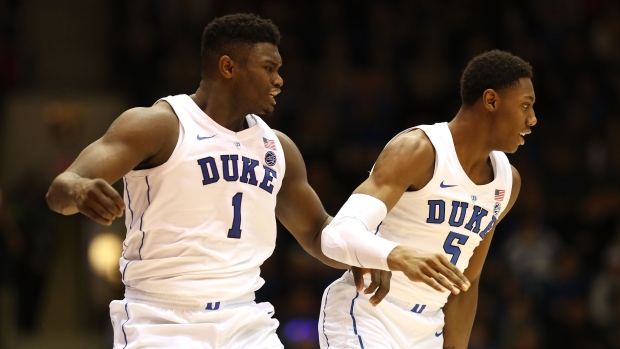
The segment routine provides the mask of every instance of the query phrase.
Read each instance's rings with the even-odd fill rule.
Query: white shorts
[[[444,315],[442,309],[426,309],[419,314],[411,310],[405,309],[385,299],[374,308],[369,302],[370,295],[356,292],[351,273],[347,271],[344,276],[327,287],[323,295],[318,328],[319,332],[320,347],[333,349],[352,348],[370,348],[374,349],[391,348],[441,349],[443,345],[443,337]]]
[[[229,306],[217,304],[209,307],[214,310],[188,309],[176,309],[172,307],[161,307],[155,304],[125,298],[124,300],[115,300],[110,303],[110,312],[111,320],[114,331],[114,349],[153,348],[182,348],[186,349],[203,348],[208,349],[225,348],[229,349],[238,348],[284,348],[276,333],[279,323],[273,316],[274,312],[273,306],[269,303],[256,303],[252,301]]]

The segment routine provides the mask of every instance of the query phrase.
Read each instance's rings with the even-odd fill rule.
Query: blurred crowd
[[[198,86],[201,31],[210,19],[230,12],[253,12],[272,19],[281,30],[284,87],[269,125],[289,135],[299,147],[307,165],[309,180],[332,216],[367,175],[384,144],[394,135],[407,127],[451,120],[460,106],[459,77],[470,57],[490,49],[505,49],[529,61],[534,68],[535,108],[538,122],[518,152],[508,157],[522,175],[523,187],[515,207],[497,229],[482,275],[478,312],[471,338],[470,349],[620,348],[620,2],[612,0],[535,0],[483,1],[468,0],[304,1],[270,0],[257,1],[231,0],[223,1],[119,0],[106,2],[112,20],[109,26],[106,88],[123,94],[132,106],[149,106],[161,96],[194,92]],[[274,304],[282,338],[287,348],[318,348],[316,326],[323,289],[340,274],[306,255],[281,226],[276,251],[262,268],[266,284],[257,296]],[[27,267],[29,284],[44,292],[46,264],[53,259],[54,236],[45,234],[49,218],[42,200],[47,184],[26,175],[17,190],[5,191],[0,204],[0,282],[20,289],[20,277],[5,266]],[[0,99],[13,89],[28,89],[28,59],[37,52],[25,51],[14,21],[22,1],[0,0]],[[20,327],[36,332],[36,301],[20,309]]]

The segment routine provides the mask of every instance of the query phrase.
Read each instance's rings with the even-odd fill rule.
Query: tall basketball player
[[[130,109],[118,117],[104,136],[84,149],[72,165],[52,182],[47,198],[50,209],[63,214],[81,213],[106,226],[125,213],[127,232],[119,268],[126,288],[125,299],[111,302],[111,317],[114,330],[114,348],[282,348],[276,333],[278,322],[269,303],[256,304],[254,294],[265,282],[260,276],[260,266],[273,252],[276,239],[276,216],[307,252],[329,265],[345,269],[350,267],[325,257],[321,251],[321,231],[331,218],[308,183],[303,159],[295,144],[285,135],[268,127],[258,115],[271,115],[284,81],[278,72],[283,62],[278,50],[280,33],[272,22],[251,14],[235,14],[217,18],[205,27],[202,43],[202,79],[195,94],[164,97],[151,107]],[[371,273],[372,284],[365,291],[373,294],[373,302],[378,303],[389,290],[389,271]],[[124,199],[109,185],[122,178],[124,183]],[[364,280],[360,277],[358,287],[362,291]],[[386,241],[373,236],[379,245]],[[437,268],[438,272],[445,272],[446,266]]]
[[[323,251],[327,256],[352,265],[364,266],[363,262],[351,257],[356,255],[355,249],[337,241],[350,241],[349,236],[363,234],[374,228],[374,233],[398,245],[389,254],[388,267],[393,270],[403,270],[397,263],[408,262],[410,257],[397,258],[401,249],[408,247],[442,263],[450,263],[463,271],[471,286],[467,292],[451,292],[442,281],[451,276],[428,269],[417,275],[398,271],[393,273],[390,294],[376,307],[371,306],[367,295],[357,292],[349,271],[324,291],[319,326],[321,348],[413,348],[420,349],[443,348],[467,348],[477,306],[479,279],[495,228],[516,201],[521,183],[519,173],[510,164],[504,152],[515,152],[537,121],[533,108],[535,100],[531,65],[507,52],[493,50],[473,58],[465,69],[461,79],[462,106],[451,122],[419,126],[403,131],[389,142],[378,158],[369,178],[360,185],[323,232]]]

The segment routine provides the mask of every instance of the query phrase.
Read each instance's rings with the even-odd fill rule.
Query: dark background
[[[471,349],[620,348],[620,1],[610,0],[563,0],[482,1],[464,0],[378,1],[228,0],[224,1],[106,0],[0,0],[0,203],[0,348],[110,348],[111,338],[108,303],[123,296],[117,262],[120,252],[107,255],[113,266],[103,274],[95,272],[87,256],[91,243],[102,234],[123,239],[123,223],[104,229],[79,215],[66,217],[50,212],[43,199],[51,179],[66,168],[82,148],[100,136],[115,117],[132,106],[150,106],[161,96],[195,92],[199,81],[199,54],[202,29],[214,17],[233,12],[254,12],[271,19],[281,28],[284,87],[270,125],[285,132],[296,142],[305,158],[310,182],[333,216],[352,191],[366,177],[382,147],[395,134],[410,126],[451,120],[460,107],[459,77],[469,58],[492,48],[508,50],[533,64],[538,124],[518,152],[508,157],[521,173],[523,184],[517,205],[498,227],[483,271],[477,316],[471,338]],[[287,348],[318,348],[316,326],[323,289],[342,272],[326,267],[307,255],[284,229],[280,229],[275,254],[262,266],[266,284],[257,296],[275,305],[282,340]]]

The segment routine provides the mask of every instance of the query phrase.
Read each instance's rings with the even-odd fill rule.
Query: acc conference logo
[[[268,166],[273,166],[275,165],[277,160],[276,158],[276,154],[272,151],[268,151],[265,155],[265,161]]]

